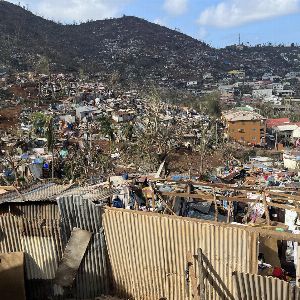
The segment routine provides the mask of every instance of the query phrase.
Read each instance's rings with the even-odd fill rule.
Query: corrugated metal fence
[[[132,297],[138,300],[147,299],[151,300],[165,298],[169,300],[186,299],[186,273],[185,273],[187,253],[197,254],[197,249],[201,248],[203,252],[203,261],[207,273],[205,277],[205,287],[206,299],[234,299],[234,289],[232,277],[232,272],[237,271],[247,273],[256,273],[257,265],[257,233],[247,231],[241,228],[214,223],[202,222],[198,220],[153,214],[112,209],[106,209],[103,218],[106,240],[115,288],[119,296]],[[198,273],[196,264],[196,275]]]
[[[287,282],[280,280],[276,278],[263,276],[252,274],[246,274],[235,272],[233,275],[236,290],[235,295],[235,300],[254,300],[252,299],[261,300],[300,300],[300,295],[298,287],[293,286]]]

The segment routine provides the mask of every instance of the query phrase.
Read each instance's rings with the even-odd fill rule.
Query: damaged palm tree
[[[48,151],[52,153],[52,178],[54,178],[54,159],[55,133],[53,116],[40,112],[35,112],[31,117],[33,128],[34,133],[41,137],[45,137],[47,140],[47,145]]]
[[[210,122],[212,123],[204,123],[200,124],[198,140],[197,138],[196,150],[199,152],[200,157],[199,168],[199,173],[202,174],[204,173],[204,163],[205,159],[210,153],[214,151],[216,139],[215,141],[215,132],[216,128],[214,122]]]

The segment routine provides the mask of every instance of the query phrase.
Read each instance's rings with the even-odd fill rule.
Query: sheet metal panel
[[[101,229],[102,225],[101,220],[101,212],[100,207],[98,207],[91,201],[87,199],[84,199],[80,196],[76,195],[72,195],[59,198],[57,200],[58,207],[61,218],[62,224],[62,229],[65,234],[66,232],[66,241],[68,240],[71,234],[72,229],[76,227],[94,233],[99,233]]]
[[[234,299],[234,289],[232,275],[233,271],[246,272],[256,272],[257,264],[257,245],[258,239],[256,233],[247,231],[241,228],[191,219],[117,209],[106,209],[103,218],[103,222],[115,288],[119,295],[125,297],[132,297],[136,299],[159,299],[163,297],[167,299],[186,299],[185,284],[185,273],[186,259],[188,251],[196,255],[198,247],[202,249],[204,256],[204,266],[207,272],[205,283],[206,299]],[[199,274],[196,261],[196,274]]]
[[[18,217],[7,214],[8,215],[4,215],[0,216],[0,253],[17,252],[23,252],[21,241],[20,227],[21,225],[21,219]]]
[[[2,196],[0,196],[0,204],[3,203],[21,202],[38,201],[55,200],[55,196],[61,194],[66,191],[70,188],[70,185],[58,185],[54,183],[48,183],[46,184],[42,184],[34,186],[29,189],[22,191],[18,192],[20,193],[14,192],[10,192],[9,194],[5,194]]]
[[[58,263],[62,256],[62,242],[60,232],[60,227],[59,220],[32,220],[9,215],[0,216],[0,253],[15,252],[25,252],[25,267],[27,279],[53,279],[58,265]]]
[[[34,203],[30,203],[26,202],[28,203],[5,203],[0,205],[0,217],[4,214],[10,214],[14,216],[17,216],[30,219],[59,219],[60,217],[57,204],[55,203],[50,202],[46,203],[43,202],[38,204],[38,205]]]
[[[233,276],[235,285],[235,300],[254,300],[252,299],[260,300],[292,300],[296,299],[295,288],[287,282],[281,280],[276,278],[257,275],[255,274],[247,274],[243,273],[235,272]]]
[[[98,296],[108,291],[109,281],[109,273],[107,265],[107,253],[102,224],[101,208],[93,203],[93,202],[80,196],[66,196],[58,199],[57,201],[62,222],[62,230],[64,234],[64,239],[65,243],[69,238],[74,227],[91,232],[93,234],[78,271],[75,281],[74,293],[79,298],[90,298]]]
[[[63,247],[60,229],[60,220],[50,220],[44,219],[38,220],[22,219],[21,238],[22,248],[25,253],[26,263],[26,269],[27,279],[43,279],[47,280],[54,279],[59,262],[62,259]]]

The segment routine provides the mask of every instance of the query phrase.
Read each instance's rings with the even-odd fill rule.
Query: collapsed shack
[[[20,286],[21,293],[12,295],[12,299],[43,299],[92,299],[103,294],[112,294],[131,299],[230,299],[260,299],[252,288],[251,292],[242,289],[255,282],[260,282],[259,290],[261,294],[267,293],[271,283],[273,299],[294,299],[300,279],[300,253],[298,249],[299,235],[290,229],[285,223],[279,210],[299,212],[297,192],[292,194],[287,189],[274,191],[270,189],[262,190],[199,182],[176,182],[144,179],[133,182],[112,178],[111,182],[95,185],[79,186],[50,183],[37,185],[25,191],[12,191],[0,196],[0,256],[1,290],[12,285],[8,278],[15,278],[14,285]],[[200,211],[199,215],[183,213],[183,207]],[[237,202],[244,205],[244,214],[234,208]],[[262,195],[252,200],[247,196],[250,192]],[[249,213],[249,207],[258,204],[260,209],[255,208],[254,213]],[[132,195],[134,200],[131,206],[127,201]],[[275,207],[278,211],[270,211],[268,207]]]
[[[2,196],[0,200],[0,249],[1,255],[8,253],[25,253],[23,274],[25,279],[26,299],[55,299],[68,298],[87,299],[109,293],[109,280],[105,245],[101,219],[101,212],[96,205],[103,205],[112,196],[115,191],[111,189],[107,189],[100,186],[76,187],[52,184],[38,185],[23,193],[11,192],[6,198]],[[70,286],[60,286],[61,282],[58,277],[58,269],[65,254],[67,244],[76,230],[86,231],[92,235],[76,270]],[[0,283],[2,288],[12,283],[4,280]],[[72,250],[76,252],[76,245]]]

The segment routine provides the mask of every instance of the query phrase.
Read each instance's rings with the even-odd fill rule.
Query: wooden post
[[[296,257],[296,284],[297,288],[300,288],[300,246],[298,241],[297,243],[297,247],[296,252],[297,250]]]
[[[268,206],[266,199],[266,195],[265,190],[262,194],[264,207],[266,217],[267,225],[270,226],[270,218]]]
[[[138,203],[136,194],[134,194],[134,210],[139,210],[139,204]]]
[[[191,284],[192,291],[192,295],[193,299],[197,300],[201,300],[199,298],[199,295],[197,287],[197,282],[194,263],[194,258],[191,252],[187,252],[187,260],[189,268],[189,276]]]
[[[153,190],[152,197],[152,207],[154,211],[155,208],[155,195]]]
[[[227,215],[227,223],[230,223],[230,220],[231,214],[233,210],[233,203],[232,202],[228,202],[228,207],[227,205],[228,209],[227,207],[228,210]]]
[[[214,200],[215,210],[215,221],[218,221],[218,212],[217,201],[216,192],[214,188],[213,191]]]
[[[110,195],[109,200],[108,206],[111,207],[113,199],[113,196],[111,196]],[[111,192],[112,187],[112,183],[110,179],[110,176],[108,180],[109,184],[109,189]]]
[[[199,248],[197,252],[198,256],[198,260],[199,278],[199,292],[200,300],[205,300],[205,287],[204,282],[205,276],[204,272],[203,259],[203,253],[201,248]]]

